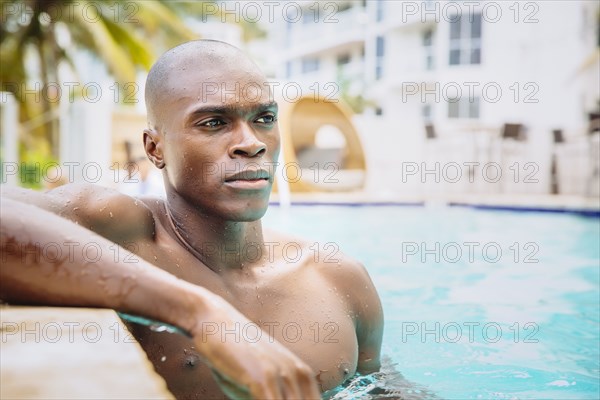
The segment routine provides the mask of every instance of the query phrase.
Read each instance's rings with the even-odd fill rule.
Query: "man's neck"
[[[181,198],[171,198],[164,204],[171,227],[179,242],[194,256],[216,273],[221,273],[235,269],[250,268],[254,265],[263,264],[263,259],[267,258],[262,229],[262,225],[260,220],[249,222],[229,221],[211,214],[202,212]]]

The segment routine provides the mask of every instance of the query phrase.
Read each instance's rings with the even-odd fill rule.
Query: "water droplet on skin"
[[[149,326],[149,329],[154,332],[163,332],[168,331],[169,328],[167,326],[163,325],[155,324],[153,324]]]
[[[192,356],[188,356],[185,361],[186,365],[192,367],[197,363],[196,357]]]

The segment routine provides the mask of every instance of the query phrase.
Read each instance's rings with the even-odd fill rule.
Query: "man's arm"
[[[7,198],[2,198],[0,209],[0,299],[11,302],[52,305],[104,307],[144,316],[177,325],[191,334],[199,352],[214,369],[239,391],[248,393],[257,398],[320,398],[313,372],[309,367],[283,346],[267,337],[257,343],[224,341],[203,332],[204,322],[217,322],[231,328],[252,323],[220,297],[202,288],[179,279],[135,256],[131,253],[85,228],[37,207]]]
[[[366,270],[363,265],[356,263],[355,270],[356,303],[357,315],[357,334],[359,349],[358,365],[357,369],[359,373],[366,374],[379,371],[381,365],[380,356],[384,324],[383,311],[379,296]]]
[[[0,186],[2,199],[12,199],[22,203],[32,205],[72,221],[104,237],[113,242],[123,245],[129,241],[134,241],[143,237],[149,238],[154,230],[154,220],[152,214],[143,202],[112,189],[93,184],[67,184],[46,192],[41,192],[18,187]]]
[[[359,353],[358,358],[357,373],[366,374],[379,371],[381,365],[380,356],[384,324],[383,309],[377,292],[365,267],[358,262],[342,254],[336,254],[340,259],[341,268],[326,268],[327,273],[338,288],[342,288],[349,298],[349,305],[355,317],[356,331]]]

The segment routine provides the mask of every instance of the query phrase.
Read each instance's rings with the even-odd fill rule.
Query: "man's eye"
[[[264,115],[256,120],[256,122],[260,123],[264,123],[268,124],[273,123],[277,121],[277,119],[275,115]]]
[[[198,124],[197,125],[202,127],[215,128],[220,126],[225,125],[224,121],[223,121],[219,119],[210,119],[212,120],[205,121]]]

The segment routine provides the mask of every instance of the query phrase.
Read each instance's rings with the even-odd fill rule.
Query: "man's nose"
[[[255,157],[263,155],[266,151],[266,144],[258,139],[253,129],[246,123],[241,123],[234,134],[235,140],[234,144],[230,148],[230,157],[235,158],[240,156],[249,157]]]

